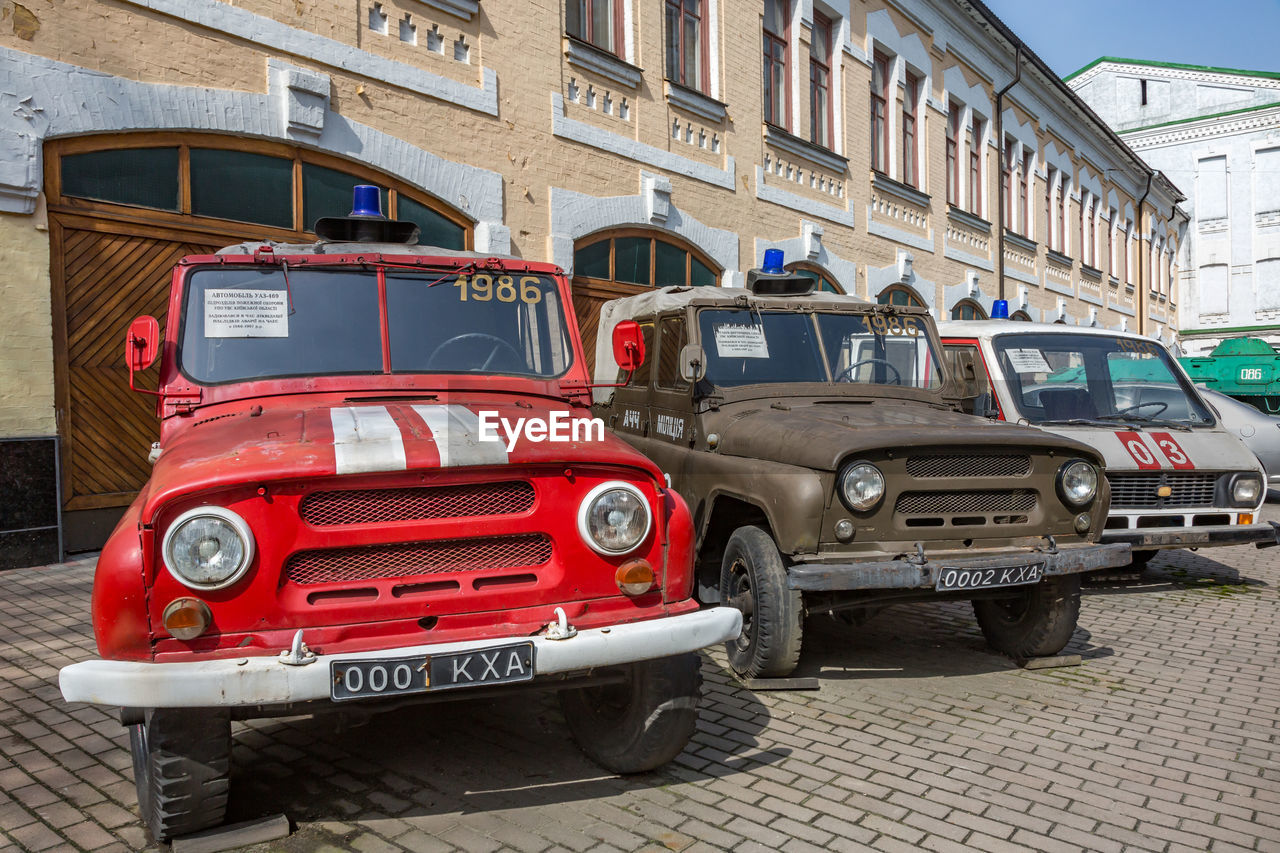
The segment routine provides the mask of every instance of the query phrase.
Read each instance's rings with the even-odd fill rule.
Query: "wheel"
[[[146,711],[145,721],[129,726],[130,741],[140,816],[154,839],[160,842],[221,824],[224,819],[228,797],[231,744],[229,712],[217,709],[156,709]]]
[[[1131,559],[1130,568],[1139,573],[1146,569],[1150,561],[1159,553],[1159,549],[1153,549],[1149,550],[1136,550],[1131,552]]]
[[[695,652],[637,663],[629,665],[627,678],[623,683],[565,690],[560,693],[561,707],[574,740],[586,755],[607,770],[624,774],[644,772],[666,764],[682,751],[692,735],[696,724],[701,683],[700,658]]]
[[[1069,642],[1077,624],[1080,607],[1080,577],[1074,574],[1047,578],[1022,591],[1012,599],[979,599],[972,602],[976,618],[987,642],[995,649],[1016,659],[1056,655]]]
[[[740,610],[743,615],[743,628],[739,637],[725,644],[731,667],[743,678],[788,676],[798,664],[802,638],[802,601],[800,592],[788,588],[785,563],[770,535],[759,527],[746,526],[736,530],[729,538],[722,562],[720,587],[721,601]]]
[[[1158,550],[1141,550],[1132,552],[1131,563],[1125,566],[1097,570],[1086,573],[1084,577],[1084,583],[1091,586],[1112,583],[1123,583],[1140,581],[1149,561],[1157,554]]]

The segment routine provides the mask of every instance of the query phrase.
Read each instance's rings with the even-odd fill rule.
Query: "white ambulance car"
[[[1263,547],[1279,544],[1280,525],[1258,520],[1266,493],[1264,473],[1253,453],[1221,424],[1219,415],[1198,392],[1177,363],[1160,344],[1138,334],[1056,324],[1040,324],[1003,320],[945,322],[938,327],[965,411],[1038,427],[1086,442],[1103,453],[1111,496],[1110,511],[1101,541],[1130,543],[1138,569],[1160,549],[1250,544]]]

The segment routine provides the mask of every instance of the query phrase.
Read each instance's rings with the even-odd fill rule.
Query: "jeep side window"
[[[682,316],[661,318],[660,322],[659,349],[656,360],[656,386],[660,389],[676,391],[687,391],[690,383],[681,376],[679,359],[681,351],[688,342],[686,322]]]

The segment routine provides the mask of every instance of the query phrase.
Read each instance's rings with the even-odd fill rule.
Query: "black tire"
[[[222,824],[228,800],[231,744],[229,712],[216,709],[156,709],[146,711],[145,721],[128,726],[140,815],[153,840],[160,842]]]
[[[560,693],[561,706],[573,739],[588,757],[609,771],[622,774],[645,772],[666,764],[682,751],[690,739],[696,726],[701,683],[700,658],[695,652],[631,664],[625,682],[565,690]]]
[[[1097,570],[1086,573],[1083,583],[1092,586],[1114,583],[1130,583],[1140,581],[1151,559],[1158,554],[1159,550],[1139,550],[1131,552],[1131,563],[1125,566]]]
[[[1131,552],[1131,557],[1130,570],[1140,573],[1146,569],[1150,561],[1161,552],[1155,549],[1149,550],[1135,550]]]
[[[1015,598],[979,599],[972,602],[975,615],[986,640],[994,649],[1019,660],[1058,654],[1070,640],[1077,624],[1080,607],[1080,576],[1074,574],[1047,578],[1019,593]]]
[[[784,677],[790,674],[798,664],[802,641],[802,600],[800,592],[788,588],[785,563],[770,535],[759,527],[745,526],[736,530],[729,538],[722,561],[720,587],[721,601],[740,610],[743,615],[743,629],[739,637],[725,643],[730,666],[743,678]]]

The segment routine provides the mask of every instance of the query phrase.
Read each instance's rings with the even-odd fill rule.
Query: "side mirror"
[[[158,320],[151,316],[141,316],[132,321],[127,332],[125,357],[129,370],[130,389],[147,393],[156,393],[135,387],[134,374],[150,367],[155,361],[159,353],[160,335]]]
[[[614,327],[612,341],[614,358],[620,369],[630,374],[640,367],[643,363],[645,358],[645,349],[643,335],[640,324],[633,320],[623,320]]]
[[[682,379],[692,384],[697,384],[706,374],[706,358],[704,350],[700,345],[691,343],[684,346],[679,355],[679,368]]]

